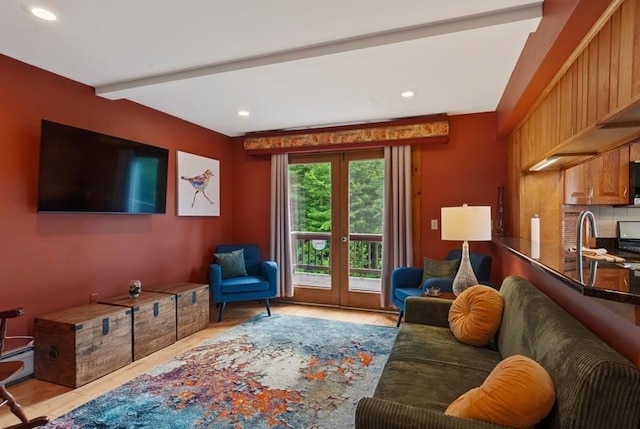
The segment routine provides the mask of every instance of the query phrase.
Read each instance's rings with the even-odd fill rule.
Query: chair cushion
[[[536,424],[550,412],[555,401],[555,393],[553,381],[545,369],[535,361],[522,355],[514,355],[505,359],[497,365],[480,386],[470,390],[462,395],[449,405],[444,413],[448,415],[484,421],[501,425],[519,428],[527,428]]]
[[[247,276],[245,265],[244,253],[244,249],[240,249],[225,253],[214,253],[214,257],[217,264],[221,265],[221,275],[223,279],[243,276]]]
[[[454,278],[459,268],[460,263],[460,259],[448,260],[442,260],[444,261],[430,259],[425,257],[423,263],[424,267],[421,285],[428,279],[433,278]]]
[[[409,288],[399,288],[395,289],[394,294],[396,298],[402,302],[408,297],[413,296],[421,296],[423,291],[421,288],[411,287],[407,287]]]
[[[504,303],[503,299],[499,292],[489,286],[477,285],[466,289],[455,299],[450,308],[448,318],[450,329],[457,340],[466,344],[481,347],[487,345],[493,338],[497,332],[501,322]]]
[[[249,276],[242,277],[238,277],[225,279],[221,283],[221,294],[231,294],[264,291],[269,290],[269,284],[264,278]]]

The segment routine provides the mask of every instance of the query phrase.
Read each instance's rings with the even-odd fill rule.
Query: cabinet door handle
[[[627,186],[624,186],[623,191],[623,196],[626,198],[628,195],[628,190]]]

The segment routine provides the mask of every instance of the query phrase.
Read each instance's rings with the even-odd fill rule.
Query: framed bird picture
[[[220,185],[219,160],[212,159],[184,152],[177,151],[177,216],[220,216]]]

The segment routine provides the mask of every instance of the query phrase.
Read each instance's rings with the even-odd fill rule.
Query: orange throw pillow
[[[533,426],[545,417],[551,410],[555,401],[555,391],[552,379],[543,367],[531,359],[521,355],[514,355],[503,360],[492,371],[482,385],[465,393],[451,403],[445,412],[446,415],[474,419],[517,428],[527,428]]]
[[[487,345],[495,335],[500,325],[504,304],[503,299],[498,291],[488,286],[477,285],[465,289],[452,303],[448,316],[449,326],[454,336],[462,343],[480,347]]]

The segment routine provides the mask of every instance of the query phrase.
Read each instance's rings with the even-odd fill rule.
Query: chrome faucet
[[[577,243],[576,247],[577,255],[577,270],[580,282],[584,284],[583,265],[583,252],[582,250],[584,241],[583,232],[585,219],[588,219],[592,238],[597,238],[597,230],[595,216],[590,210],[583,210],[579,215],[577,225]],[[595,270],[591,270],[591,274],[592,280],[588,283],[593,283],[595,279]]]

